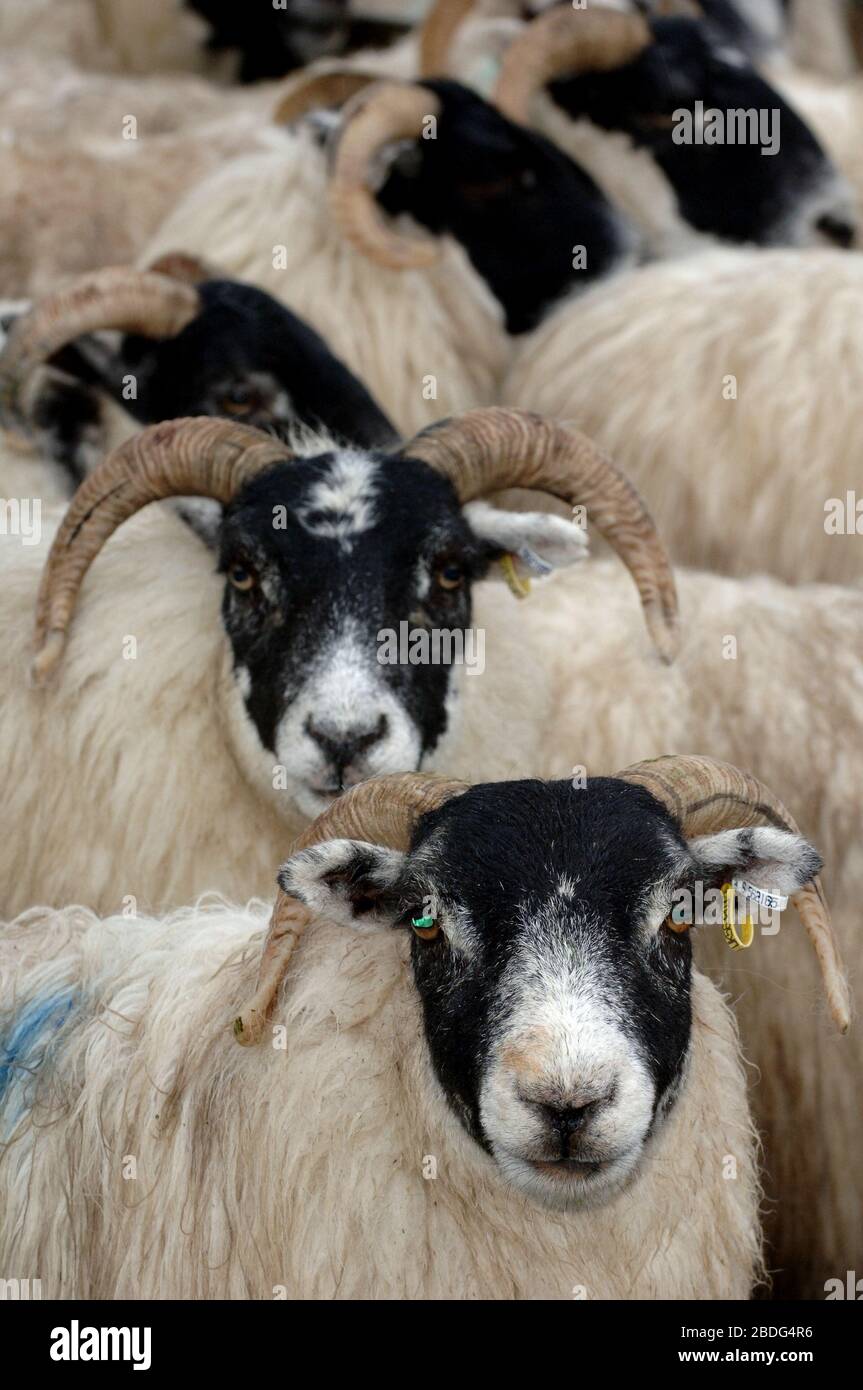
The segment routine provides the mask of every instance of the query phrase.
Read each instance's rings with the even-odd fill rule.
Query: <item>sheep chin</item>
[[[555,1165],[531,1161],[512,1151],[495,1146],[494,1158],[505,1180],[513,1187],[538,1205],[563,1211],[591,1210],[606,1205],[612,1201],[637,1178],[641,1170],[640,1160],[645,1147],[642,1140],[626,1150],[600,1162],[594,1172],[586,1174],[582,1172],[555,1171]]]

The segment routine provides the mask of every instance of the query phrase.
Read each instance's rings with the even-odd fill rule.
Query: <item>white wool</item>
[[[6,1197],[0,1227],[0,1261],[5,1269],[39,1269],[44,1297],[461,1299],[746,1298],[760,1274],[756,1142],[749,1117],[733,1016],[712,984],[695,974],[692,1065],[676,1108],[652,1142],[633,1185],[604,1208],[567,1214],[535,1206],[504,1183],[497,1169],[461,1129],[433,1078],[402,934],[357,935],[320,922],[306,935],[272,1018],[287,1045],[240,1049],[232,1039],[230,1022],[253,982],[268,906],[258,902],[241,909],[210,903],[159,920],[96,919],[80,908],[52,915],[36,910],[0,933],[3,1033],[48,1005],[66,1009],[68,989],[75,999],[42,1069],[8,1075],[0,1175]],[[33,1027],[20,1064],[32,1068],[51,1034]]]
[[[13,499],[38,501],[41,510],[47,515],[48,509],[67,501],[71,491],[69,475],[60,465],[47,459],[37,444],[0,428],[0,503],[7,503]]]
[[[211,260],[231,277],[252,282],[274,295],[318,330],[334,352],[359,377],[402,432],[412,433],[437,419],[493,401],[510,351],[500,307],[469,263],[463,248],[448,236],[438,239],[441,260],[428,270],[396,271],[376,266],[342,240],[327,207],[327,160],[307,131],[283,134],[272,151],[232,161],[198,184],[176,206],[147,246],[141,264],[178,247]]]
[[[65,56],[48,56],[31,50],[0,50],[0,139],[7,144],[14,138],[50,140],[56,145],[72,145],[83,140],[120,140],[124,118],[134,115],[139,138],[163,135],[246,112],[257,112],[262,124],[269,119],[283,85],[277,82],[234,87],[219,86],[194,73],[159,73],[158,77],[83,71]]]
[[[264,144],[270,136],[256,111],[239,111],[166,134],[139,132],[137,139],[124,139],[122,117],[111,135],[83,139],[71,144],[13,133],[4,145],[0,173],[0,295],[35,296],[54,290],[60,280],[104,265],[134,262],[147,238],[193,180],[222,164],[225,159]]]
[[[854,47],[852,27],[857,0],[791,0],[789,41],[787,46],[794,63],[834,79],[846,78],[859,69],[859,59]]]
[[[96,0],[8,0],[0,8],[0,47],[5,53],[21,49],[48,57],[61,56],[85,69],[144,73],[171,70],[201,70],[206,64],[205,42],[210,26],[178,0]]]
[[[675,562],[738,574],[766,571],[790,581],[856,582],[860,577],[859,536],[825,534],[825,503],[859,489],[863,434],[855,343],[863,320],[863,257],[842,251],[749,250],[721,249],[624,273],[555,310],[536,331],[521,340],[501,392],[502,401],[575,423],[604,447],[645,495]]]

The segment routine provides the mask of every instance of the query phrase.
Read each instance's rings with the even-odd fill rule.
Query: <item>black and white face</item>
[[[189,416],[212,415],[286,436],[298,427],[322,430],[365,447],[392,447],[399,441],[394,427],[363,385],[333,353],[320,335],[286,307],[256,287],[229,280],[210,279],[196,285],[201,310],[177,335],[160,339],[138,335],[88,334],[63,351],[62,365],[85,380],[100,385],[137,418],[146,423]],[[129,399],[128,382],[135,381],[135,396]]]
[[[229,280],[210,280],[196,286],[202,310],[178,335],[160,341],[130,336],[123,340],[119,370],[135,372],[139,382],[137,413],[149,422],[189,415],[214,415],[283,434],[298,425],[323,427],[344,438],[366,445],[395,441],[394,430],[362,385],[330,351],[326,342],[311,327],[276,300],[256,287]]]
[[[568,782],[516,782],[477,786],[421,820],[408,854],[354,841],[334,840],[296,854],[281,870],[279,884],[322,915],[361,930],[397,927],[413,931],[412,966],[433,1067],[454,1113],[510,1184],[544,1205],[567,1208],[607,1202],[637,1173],[651,1138],[670,1111],[686,1077],[691,1031],[691,947],[688,933],[672,930],[667,921],[680,887],[721,884],[728,872],[745,867],[748,879],[781,893],[792,892],[813,876],[821,865],[816,852],[797,836],[768,828],[731,830],[687,842],[666,810],[644,790],[615,779],[597,778],[578,790]]]
[[[569,522],[539,513],[518,515],[500,512],[482,502],[461,507],[450,484],[423,462],[356,451],[338,451],[281,465],[246,488],[225,512],[220,534],[220,567],[225,576],[223,620],[233,653],[234,677],[243,706],[233,736],[255,779],[272,788],[275,768],[290,801],[306,817],[318,815],[342,789],[375,774],[418,769],[453,726],[460,682],[476,648],[444,636],[471,628],[471,586],[505,550],[518,552],[525,544],[551,565],[571,564],[585,555],[584,533]]]
[[[503,308],[508,332],[518,335],[535,327],[548,307],[574,288],[583,288],[635,259],[637,238],[620,212],[612,205],[587,172],[543,136],[514,123],[472,91],[448,80],[423,82],[441,105],[436,138],[416,141],[406,149],[392,151],[395,157],[377,197],[389,214],[408,213],[435,234],[448,232],[462,244],[473,264]],[[585,249],[583,261],[574,255],[577,246]]]
[[[552,98],[575,118],[585,116],[604,128],[625,131],[637,145],[647,147],[674,189],[682,217],[696,229],[732,242],[771,245],[852,245],[857,232],[852,192],[805,122],[757,71],[740,49],[717,38],[707,25],[678,17],[654,21],[655,42],[633,62],[612,72],[587,74],[551,83]],[[682,139],[674,119],[677,111],[695,112],[699,101],[706,112],[752,113],[742,127],[747,136],[728,143]]]

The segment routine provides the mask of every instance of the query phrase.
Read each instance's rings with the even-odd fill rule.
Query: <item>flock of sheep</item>
[[[862,7],[845,0],[589,0],[589,4],[435,0],[418,16],[386,0],[233,7],[210,0],[1,0],[0,7],[0,644],[5,802],[0,867],[0,1278],[41,1280],[44,1298],[818,1298],[863,1260],[863,1053],[850,990],[860,977],[863,613],[857,339],[863,335]],[[750,948],[725,889],[730,880],[758,918]],[[698,111],[694,136],[680,140],[678,113]],[[435,657],[441,634],[464,647]],[[711,111],[729,127],[711,144]]]

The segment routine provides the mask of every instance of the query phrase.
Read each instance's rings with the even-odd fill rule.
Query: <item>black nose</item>
[[[816,228],[820,232],[837,246],[848,250],[854,243],[856,236],[856,226],[847,219],[826,214],[816,221]]]
[[[374,728],[360,728],[338,729],[315,724],[310,717],[306,723],[306,732],[320,746],[334,770],[339,786],[343,786],[345,771],[388,733],[388,721],[386,715],[381,714]]]
[[[580,1130],[588,1118],[595,1110],[599,1102],[591,1101],[581,1105],[571,1106],[558,1106],[545,1104],[540,1107],[550,1128],[559,1136],[564,1152],[570,1138]]]
[[[531,1107],[541,1118],[547,1130],[549,1139],[555,1144],[561,1157],[570,1157],[572,1143],[598,1111],[613,1101],[616,1089],[612,1086],[606,1094],[598,1096],[589,1092],[562,1097],[538,1094],[536,1090],[524,1091],[519,1087],[518,1098]]]

